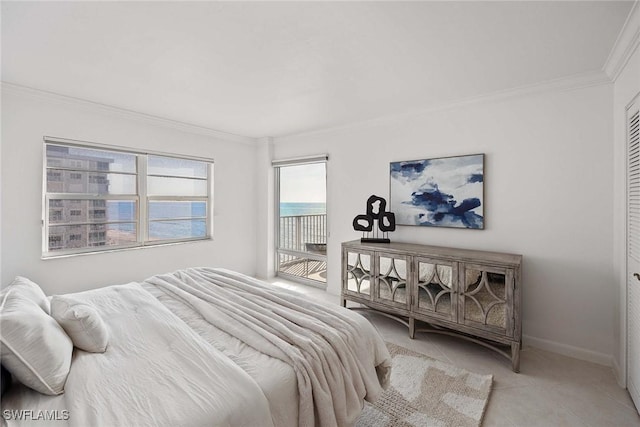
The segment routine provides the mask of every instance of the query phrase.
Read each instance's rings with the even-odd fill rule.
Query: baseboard
[[[613,357],[612,360],[613,361],[612,366],[614,373],[615,378],[618,384],[621,388],[626,388],[626,374],[621,368],[618,362],[617,358]]]
[[[612,367],[614,363],[614,359],[612,355],[593,351],[582,348],[535,337],[524,335],[523,338],[523,344],[526,346],[530,346],[582,360],[595,363],[606,366]]]

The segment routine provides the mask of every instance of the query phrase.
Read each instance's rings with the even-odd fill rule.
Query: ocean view
[[[149,206],[149,220],[158,220],[179,218],[206,217],[206,204],[203,202],[151,202]],[[309,215],[326,214],[326,203],[284,202],[280,204],[280,216],[290,216]],[[110,201],[107,203],[108,209],[108,219],[114,221],[135,221],[136,216],[135,203],[128,201]]]
[[[153,240],[200,237],[206,236],[206,220],[202,219],[206,214],[206,202],[173,202],[159,201],[149,203],[149,237]],[[130,221],[136,221],[135,202],[121,201],[113,202],[109,201],[107,205],[107,220]],[[134,233],[135,229],[135,223],[123,223],[118,225],[119,231]]]
[[[159,240],[179,238],[202,237],[206,236],[206,222],[202,217],[206,216],[206,204],[202,202],[166,202],[150,202],[149,207],[149,237],[153,240]],[[135,203],[130,201],[108,201],[107,206],[107,221],[125,221],[115,226],[120,232],[129,233],[135,233],[136,209]],[[285,202],[280,204],[280,217],[286,217],[326,214],[326,203]]]
[[[311,215],[326,214],[326,203],[314,203],[292,202],[281,202],[280,205],[280,216],[283,217],[290,216]]]

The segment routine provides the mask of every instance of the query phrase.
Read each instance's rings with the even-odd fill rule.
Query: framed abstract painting
[[[390,209],[395,215],[397,225],[408,225],[484,229],[484,154],[395,162],[390,162]]]

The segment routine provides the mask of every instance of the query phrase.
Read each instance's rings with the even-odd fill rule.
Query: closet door
[[[636,408],[640,408],[640,110],[640,100],[637,96],[627,111],[628,141],[627,193],[627,341],[627,386]]]

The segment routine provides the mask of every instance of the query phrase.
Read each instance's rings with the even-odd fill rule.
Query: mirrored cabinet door
[[[463,284],[460,288],[460,312],[461,322],[469,326],[480,327],[485,330],[489,330],[509,336],[513,336],[512,320],[512,295],[514,275],[512,270],[467,264],[461,277]]]
[[[345,267],[344,273],[346,276],[344,282],[345,292],[368,299],[372,297],[373,273],[373,253],[365,252],[348,251],[342,255],[347,259],[343,260]]]
[[[415,284],[412,308],[414,311],[436,316],[448,320],[456,320],[457,307],[454,296],[458,272],[457,269],[457,263],[448,263],[444,261],[437,260],[433,260],[426,258],[414,258],[414,263],[413,272],[415,279]]]
[[[409,293],[408,288],[408,262],[406,257],[392,255],[381,253],[378,257],[378,266],[375,299],[386,304],[397,306],[403,308],[408,308]]]

